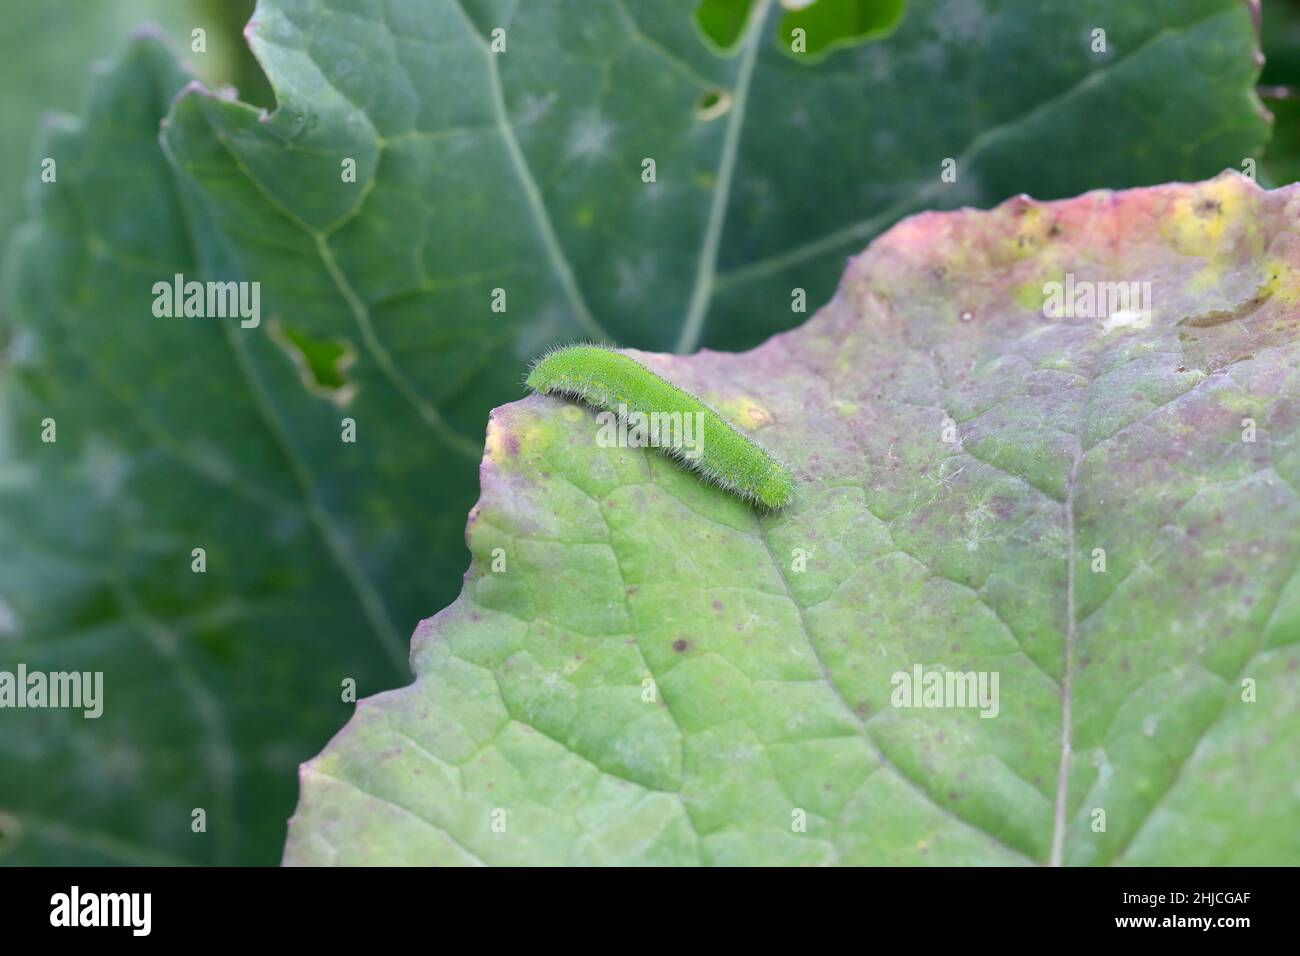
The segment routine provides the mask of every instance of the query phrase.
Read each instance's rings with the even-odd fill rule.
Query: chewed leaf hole
[[[835,50],[859,45],[886,37],[895,30],[905,11],[905,0],[781,0],[785,13],[778,25],[776,43],[781,50],[795,59],[810,63],[819,61]]]
[[[695,23],[702,34],[716,51],[725,53],[733,50],[740,40],[752,11],[755,0],[700,0],[694,14]]]
[[[332,402],[339,407],[346,407],[355,395],[355,385],[347,380],[346,371],[356,360],[356,350],[349,340],[338,338],[317,338],[299,330],[291,328],[276,320],[269,322],[270,335],[290,357],[299,371],[301,380],[309,392]]]
[[[696,118],[702,121],[709,121],[719,118],[728,112],[732,104],[732,97],[729,91],[716,89],[704,93],[697,102],[696,109]]]

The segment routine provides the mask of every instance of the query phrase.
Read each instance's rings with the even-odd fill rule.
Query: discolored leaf
[[[1300,861],[1295,780],[1300,766],[1300,236],[1300,186],[1267,193],[1233,173],[1206,183],[1088,194],[1062,203],[1014,199],[989,212],[927,213],[902,222],[849,264],[834,300],[804,327],[744,354],[635,355],[662,375],[750,423],[801,479],[787,510],[763,516],[649,450],[600,447],[591,410],[536,396],[495,410],[468,537],[475,558],[460,599],[415,631],[415,684],[368,699],[328,749],[306,766],[285,857],[287,863],[456,863],[1291,864]],[[917,673],[975,675],[992,694],[978,702],[947,696],[912,707],[895,695]],[[1069,307],[1053,307],[1054,282],[1072,290]]]

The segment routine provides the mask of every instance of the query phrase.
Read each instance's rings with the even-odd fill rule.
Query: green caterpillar
[[[691,434],[691,422],[698,424],[698,448],[650,441],[709,481],[747,500],[775,510],[788,504],[793,494],[795,481],[789,470],[700,399],[680,389],[627,356],[603,346],[576,345],[547,352],[532,368],[525,384],[535,392],[567,396],[609,412],[626,426],[631,419],[643,423],[632,430],[644,432],[647,421],[657,438],[658,423],[687,421],[686,434]]]

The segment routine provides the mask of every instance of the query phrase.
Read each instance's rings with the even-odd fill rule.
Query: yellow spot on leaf
[[[1261,295],[1275,300],[1285,305],[1294,305],[1300,302],[1300,271],[1291,267],[1284,261],[1277,259],[1268,259],[1264,265],[1265,283],[1261,289]]]
[[[1041,314],[1048,297],[1044,290],[1045,285],[1050,282],[1059,282],[1064,288],[1065,278],[1064,274],[1055,274],[1043,273],[1022,283],[1014,289],[1012,296],[1016,305],[1028,312]]]
[[[750,398],[744,397],[737,397],[715,406],[723,415],[741,428],[751,431],[760,429],[773,423],[774,418],[769,411]]]
[[[504,447],[505,443],[505,430],[495,417],[489,420],[486,433],[485,446],[485,457],[495,464],[500,465],[505,457]]]
[[[1165,222],[1164,233],[1181,254],[1210,258],[1223,248],[1230,232],[1241,224],[1246,205],[1249,201],[1247,194],[1248,186],[1238,177],[1225,176],[1202,184],[1179,196]],[[1217,273],[1217,267],[1210,266]]]
[[[506,425],[499,414],[489,420],[485,444],[485,458],[502,471],[514,470],[525,452],[548,445],[559,425],[553,419],[517,414],[511,416]],[[581,416],[581,409],[574,409]]]
[[[1030,205],[1023,207],[1023,212],[1019,213],[1015,233],[1000,244],[1003,261],[1014,261],[1026,259],[1040,252],[1048,242],[1053,219],[1039,206]]]

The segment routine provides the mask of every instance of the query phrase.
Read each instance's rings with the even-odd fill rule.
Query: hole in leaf
[[[819,62],[834,50],[858,45],[886,36],[895,29],[905,9],[905,0],[781,0],[787,10],[777,30],[777,43],[780,49],[797,60],[808,62]]]
[[[720,52],[730,52],[737,44],[742,36],[752,8],[757,0],[701,0],[695,11],[694,19],[697,25],[710,44]]]
[[[702,121],[709,121],[720,117],[729,111],[732,104],[732,97],[729,91],[719,89],[708,91],[701,96],[696,105],[696,118]]]
[[[309,392],[332,402],[339,407],[346,407],[355,395],[355,385],[347,381],[345,374],[356,358],[356,350],[348,340],[334,338],[322,339],[289,327],[274,319],[268,324],[271,336],[291,358],[298,369],[302,382]]]

